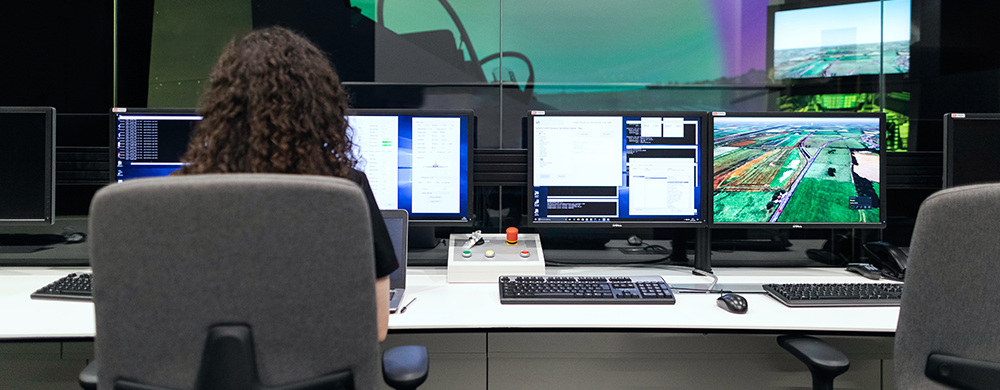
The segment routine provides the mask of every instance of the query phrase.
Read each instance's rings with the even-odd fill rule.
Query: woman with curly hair
[[[284,28],[272,27],[254,31],[243,37],[235,39],[226,46],[211,73],[208,87],[201,101],[202,119],[194,131],[186,153],[181,160],[186,164],[177,174],[232,173],[280,173],[321,175],[343,177],[356,182],[366,195],[371,214],[376,263],[376,293],[380,342],[386,338],[389,309],[389,276],[398,266],[388,232],[365,175],[352,168],[357,162],[345,117],[349,98],[325,55],[308,40]]]

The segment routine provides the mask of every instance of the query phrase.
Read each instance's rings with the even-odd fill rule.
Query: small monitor
[[[51,107],[0,107],[0,226],[9,225],[49,225],[53,223],[55,191],[54,167],[55,151],[55,109]]]
[[[705,226],[707,222],[703,201],[706,197],[704,163],[711,160],[707,148],[707,118],[705,112],[577,112],[531,111],[528,120],[528,185],[533,194],[529,197],[532,226],[609,228],[630,227],[686,227]]]
[[[963,185],[996,182],[1000,182],[1000,155],[997,151],[996,145],[1000,140],[1000,114],[958,113],[949,113],[944,115],[944,142],[943,187],[948,188]]]
[[[116,167],[111,172],[113,182],[120,182],[134,178],[166,176],[182,167],[180,160],[187,149],[191,134],[195,126],[202,118],[194,109],[157,109],[113,108],[111,112],[111,144],[115,145],[111,163]]]
[[[885,228],[885,161],[883,147],[887,117],[882,113],[736,113],[713,112],[714,144],[714,161],[713,227],[750,227]]]
[[[472,110],[365,109],[353,109],[348,114],[349,132],[354,144],[354,152],[359,161],[356,169],[365,172],[380,209],[402,209],[408,211],[410,223],[430,225],[465,226],[472,224],[472,155],[474,115]]]
[[[768,33],[769,37],[768,68],[773,69],[774,79],[799,79],[869,75],[907,73],[910,67],[911,13],[911,0],[864,1],[850,0],[821,1],[822,6],[812,6],[817,2],[809,2],[809,7],[794,3],[769,7]]]

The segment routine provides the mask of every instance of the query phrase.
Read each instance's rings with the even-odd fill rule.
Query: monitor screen
[[[53,223],[54,201],[55,109],[50,107],[0,107],[0,225],[44,225]]]
[[[805,8],[789,9],[785,6],[772,7],[773,14],[769,32],[771,39],[770,63],[773,67],[775,79],[796,79],[866,75],[878,75],[882,69],[885,74],[908,73],[910,68],[911,0],[888,0],[883,3],[879,1],[870,1]]]
[[[180,159],[186,151],[192,130],[198,121],[203,118],[193,110],[113,108],[111,119],[113,141],[112,145],[116,145],[113,163],[117,165],[113,172],[112,182],[120,182],[134,178],[167,176],[182,166]]]
[[[996,142],[1000,142],[1000,114],[949,113],[945,115],[945,125],[944,162],[943,167],[944,177],[943,187],[948,188],[956,186],[992,182],[1000,182],[1000,169],[995,168],[1000,166],[1000,155],[996,149]]]
[[[365,172],[380,209],[405,209],[409,214],[410,222],[417,223],[447,225],[467,225],[472,223],[472,154],[474,118],[472,110],[456,110],[442,111],[395,109],[357,109],[349,111],[348,118],[355,156],[359,161],[357,169]]]
[[[885,170],[882,146],[885,134],[885,115],[881,113],[713,113],[714,143],[714,169],[713,226],[786,225],[793,227],[855,227],[884,228],[885,212],[883,207],[885,190],[882,186]]]
[[[707,151],[704,147],[707,141],[706,114],[701,112],[559,112],[532,111],[528,119],[529,186],[534,191],[529,208],[532,212],[531,224],[535,226],[644,227],[695,226],[707,223],[701,201],[705,198],[702,162],[706,161]]]

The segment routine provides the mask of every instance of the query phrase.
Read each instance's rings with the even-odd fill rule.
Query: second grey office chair
[[[900,389],[1000,389],[1000,333],[996,330],[1000,319],[1000,184],[984,184],[943,190],[928,197],[920,207],[912,238],[901,309],[895,337],[894,372],[896,387]],[[802,343],[809,348],[792,351],[815,372],[815,362],[824,360],[814,353],[810,343]],[[815,349],[819,353],[829,354],[829,345]],[[818,367],[821,373],[828,368]]]
[[[329,177],[267,174],[191,175],[187,176],[136,180],[104,188],[94,197],[90,217],[90,243],[96,316],[95,361],[81,376],[81,382],[98,382],[100,389],[207,388],[304,389],[309,387],[375,389],[381,372],[387,384],[397,388],[415,388],[427,375],[426,350],[421,347],[400,347],[386,352],[380,368],[374,284],[374,259],[369,209],[361,189],[349,180]]]

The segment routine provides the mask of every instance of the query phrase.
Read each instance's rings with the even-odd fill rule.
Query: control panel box
[[[452,234],[449,239],[447,278],[448,282],[477,282],[496,283],[500,275],[524,275],[528,276],[545,275],[545,262],[539,235],[531,233],[518,233],[517,243],[508,243],[506,234],[482,234],[482,242],[468,248],[463,247],[469,242],[469,234]]]

